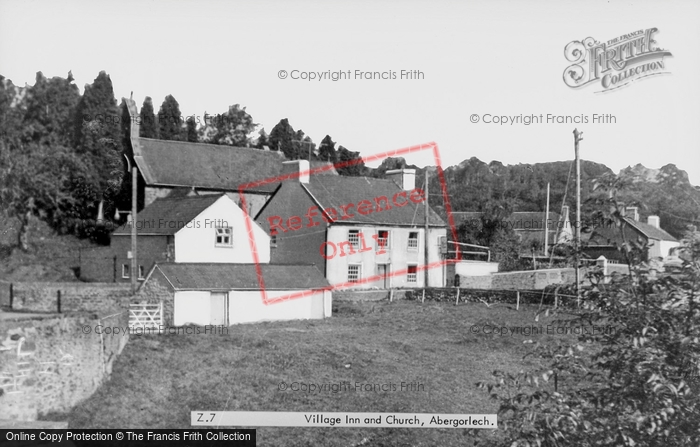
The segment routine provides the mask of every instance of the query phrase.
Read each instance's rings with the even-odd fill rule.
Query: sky
[[[36,72],[65,77],[70,70],[81,90],[103,70],[111,76],[117,98],[133,96],[140,107],[145,96],[151,96],[157,109],[168,93],[177,98],[183,115],[218,114],[240,103],[267,132],[283,117],[318,143],[328,134],[339,144],[366,156],[434,141],[439,147],[443,168],[473,157],[510,164],[571,160],[574,155],[573,128],[584,131],[580,157],[605,164],[616,172],[638,162],[654,170],[671,163],[688,172],[692,184],[700,186],[700,148],[696,129],[700,123],[700,2],[688,0],[666,1],[484,1],[424,0],[398,2],[382,0],[336,1],[301,0],[223,1],[14,1],[0,0],[0,73],[18,85],[33,84]],[[600,81],[577,89],[565,85],[562,74],[572,63],[564,55],[568,43],[590,37],[601,42],[654,27],[655,46],[672,53],[664,58],[663,74],[639,79],[622,88],[600,93]],[[408,162],[421,166],[436,164],[428,150],[406,156]],[[301,79],[305,73],[344,72],[347,79]],[[519,123],[495,123],[493,116],[522,117]],[[418,79],[401,79],[401,70],[422,72]],[[377,72],[391,79],[368,79],[357,72]],[[570,117],[567,123],[547,122],[547,116]],[[535,115],[543,120],[525,126],[523,117]],[[593,114],[615,117],[594,123]]]

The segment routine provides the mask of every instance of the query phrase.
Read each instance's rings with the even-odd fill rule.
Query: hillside
[[[575,210],[575,173],[568,174],[573,162],[563,161],[529,164],[505,165],[497,161],[486,163],[474,157],[457,164],[443,169],[453,211],[482,211],[491,206],[501,206],[510,211],[545,211],[547,182],[550,182],[550,210],[558,212],[564,200],[571,210]],[[624,186],[618,196],[625,204],[639,206],[643,220],[650,215],[660,215],[661,226],[675,236],[680,238],[689,224],[700,225],[700,189],[690,184],[687,173],[671,163],[659,169],[648,169],[640,164],[624,169],[617,175],[604,164],[582,160],[581,169],[582,212],[584,217],[600,209],[593,199],[602,195],[594,190],[595,182],[611,177],[621,180]],[[416,168],[416,185],[420,187],[424,182],[425,170],[406,163],[403,158],[389,158],[375,169],[371,169],[369,175],[382,176],[389,169]],[[430,204],[438,211],[444,208],[435,167],[430,167]]]
[[[13,247],[16,242],[17,235],[14,221],[2,218],[0,222],[0,280],[9,281],[78,281],[74,271],[79,265],[79,256],[80,250],[95,245],[86,239],[80,239],[71,235],[58,235],[48,226],[44,223],[35,219],[31,220],[30,233],[30,248],[27,253]]]

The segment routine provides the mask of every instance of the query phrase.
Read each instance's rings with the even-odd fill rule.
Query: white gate
[[[147,334],[148,333],[160,333],[164,330],[163,323],[163,305],[161,301],[159,304],[130,304],[129,309],[129,327],[131,331]]]

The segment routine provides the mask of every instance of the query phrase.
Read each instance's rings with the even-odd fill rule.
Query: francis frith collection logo
[[[565,48],[565,58],[572,63],[563,73],[564,82],[571,88],[579,88],[598,82],[603,89],[595,93],[611,91],[628,85],[636,80],[661,74],[667,74],[664,57],[672,55],[669,51],[659,48],[654,38],[657,28],[651,28],[644,30],[638,30],[612,39],[605,42],[600,42],[591,37],[578,41],[571,41]]]

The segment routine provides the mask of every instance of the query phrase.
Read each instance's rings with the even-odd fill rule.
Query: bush
[[[694,233],[688,237],[690,258],[681,273],[662,274],[654,278],[647,264],[641,263],[633,267],[631,276],[615,277],[610,284],[598,283],[583,292],[581,310],[569,324],[597,328],[581,335],[576,343],[557,346],[538,346],[535,352],[547,366],[535,371],[514,373],[494,371],[495,382],[476,384],[499,402],[499,438],[480,438],[481,444],[521,446],[667,446],[700,445],[700,288],[700,234]],[[475,436],[484,435],[475,430]]]

